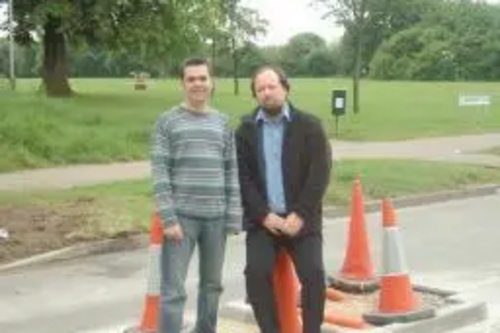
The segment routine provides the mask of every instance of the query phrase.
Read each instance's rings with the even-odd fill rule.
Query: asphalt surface
[[[146,288],[146,270],[147,249],[135,251],[110,254],[1,273],[0,278],[0,332],[32,333],[119,332],[124,328],[139,321]],[[498,259],[500,227],[500,194],[400,210],[397,214],[406,257],[410,270],[412,281],[427,286],[461,292],[466,299],[487,302],[491,320],[487,327],[464,329],[461,333],[495,332],[492,328],[500,318],[500,263]],[[243,235],[229,239],[225,269],[225,289],[222,302],[242,299],[244,295],[243,273],[244,249]],[[348,218],[325,221],[324,235],[325,267],[330,274],[339,270],[343,261],[348,223]],[[380,214],[367,214],[367,223],[374,264],[379,271],[382,234]],[[187,282],[189,298],[188,314],[193,315],[197,281],[195,256]]]

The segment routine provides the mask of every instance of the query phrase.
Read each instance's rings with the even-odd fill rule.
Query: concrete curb
[[[457,292],[454,291],[431,287],[417,284],[412,284],[412,287],[414,291],[433,294],[446,298],[448,302],[450,302],[454,301],[453,297],[457,295]],[[464,301],[459,301],[462,302]]]
[[[389,313],[391,314],[377,312],[377,311],[372,312],[363,314],[363,318],[365,322],[375,325],[379,326],[388,325],[396,323],[412,323],[417,321],[428,320],[436,316],[436,311],[432,309],[418,309],[420,310],[410,311],[403,314],[399,314]]]
[[[460,189],[435,192],[423,194],[403,196],[392,199],[393,206],[396,208],[404,208],[444,202],[496,194],[500,189],[500,184],[492,184],[483,186],[467,187]],[[350,214],[349,207],[326,207],[324,210],[324,216],[330,218],[339,218],[347,216]],[[365,213],[371,213],[380,211],[380,200],[374,200],[365,203]]]
[[[229,302],[220,308],[219,315],[222,318],[229,318],[232,320],[234,320],[255,325],[256,332],[258,329],[254,315],[252,310],[249,304],[247,304],[243,301],[232,301],[234,302]],[[321,331],[323,333],[339,333],[338,327],[331,325],[327,323],[323,323]]]
[[[485,302],[469,303],[456,300],[450,300],[447,307],[436,310],[434,317],[413,322],[405,323],[396,323],[383,326],[373,327],[364,331],[368,333],[440,333],[473,325],[483,321],[487,319],[487,310]],[[220,317],[250,323],[255,323],[255,321],[251,307],[243,301],[235,301],[226,303],[220,310]],[[324,324],[322,327],[322,333],[345,332],[351,332],[358,331],[332,325]],[[429,290],[438,290],[431,287]],[[447,294],[447,291],[442,291],[443,294]]]
[[[430,333],[441,333],[465,327],[472,325],[487,319],[487,310],[485,302],[479,302],[477,303],[468,303],[456,304],[446,308],[440,309],[436,311],[436,316],[430,319],[417,322],[410,324],[395,324],[390,332],[397,333],[419,333],[423,332]]]
[[[37,255],[0,266],[0,272],[12,270],[37,264],[46,264],[57,261],[63,261],[88,256],[128,250],[132,250],[146,247],[148,244],[148,235],[137,235],[135,236],[116,239],[110,239],[94,242],[84,243]]]
[[[75,259],[80,257],[144,248],[148,246],[148,235],[137,235],[124,238],[104,240],[95,242],[84,243],[34,256],[0,266],[0,272],[12,270],[40,264],[47,264],[52,262]],[[482,196],[492,195],[496,193],[500,190],[500,184],[492,184],[483,186],[469,187],[457,190],[452,190],[394,198],[392,201],[395,208],[400,208],[417,206]],[[329,218],[338,218],[350,216],[349,207],[326,207],[324,210],[324,217]],[[379,211],[380,207],[380,201],[375,200],[365,203],[365,212],[370,213]]]

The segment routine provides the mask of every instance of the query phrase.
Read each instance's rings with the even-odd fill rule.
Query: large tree
[[[399,32],[383,43],[376,53],[371,64],[371,76],[378,79],[437,80],[498,80],[500,73],[500,6],[489,4],[462,0],[442,2],[419,23],[413,27]]]
[[[109,49],[140,53],[142,58],[158,60],[174,50],[181,51],[193,43],[199,42],[205,38],[206,8],[217,7],[222,0],[108,0],[15,0],[14,5],[14,19],[16,23],[15,38],[19,44],[29,44],[38,39],[42,41],[43,49],[43,64],[41,74],[44,88],[49,96],[70,96],[72,92],[68,79],[68,54],[71,49],[85,44]],[[8,0],[0,0],[1,4]]]
[[[0,77],[4,76],[8,76],[8,69],[9,63],[8,65],[9,53],[9,45],[7,40],[0,38]]]
[[[256,10],[241,5],[240,0],[227,0],[226,5],[224,10],[227,16],[226,34],[229,38],[229,49],[232,56],[233,68],[234,94],[239,95],[239,85],[240,63],[246,49],[244,46],[248,44],[252,39],[266,32],[267,21],[261,18]]]
[[[353,82],[353,112],[358,113],[360,109],[359,101],[360,89],[359,84],[362,68],[362,57],[366,27],[368,22],[368,16],[369,2],[378,0],[313,0],[313,3],[319,4],[325,8],[325,18],[334,17],[337,23],[341,24],[352,37],[354,56],[354,67],[352,72]]]
[[[342,40],[343,66],[346,73],[353,73],[353,107],[355,112],[359,112],[359,81],[361,74],[369,74],[369,65],[375,53],[383,42],[399,32],[415,25],[422,21],[428,13],[433,11],[442,0],[312,0],[327,9],[326,16],[331,16],[346,29]]]
[[[319,49],[326,49],[326,42],[317,34],[307,32],[297,34],[291,37],[288,42],[283,48],[282,53],[282,65],[289,76],[303,76],[309,74],[308,72],[307,57],[313,52]]]

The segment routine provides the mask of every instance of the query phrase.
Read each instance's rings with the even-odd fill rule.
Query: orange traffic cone
[[[333,288],[327,286],[325,294],[327,300],[335,302],[340,302],[344,301],[346,297],[344,293]]]
[[[367,327],[367,326],[363,319],[359,316],[351,316],[344,314],[337,310],[329,310],[325,311],[324,318],[324,322],[329,324],[356,329],[363,329]]]
[[[273,280],[279,324],[280,324],[280,331],[290,333],[301,333],[302,329],[299,315],[298,302],[298,296],[299,284],[292,261],[289,255],[285,250],[281,250],[278,256],[273,273]]]
[[[399,229],[397,225],[394,211],[390,200],[383,200],[382,211],[384,232],[383,241],[383,273],[381,279],[381,288],[378,301],[378,312],[363,315],[366,321],[375,325],[383,325],[396,322],[406,322],[429,318],[435,315],[434,309],[420,309],[420,299],[414,294],[403,252],[402,242],[399,235]]]
[[[375,275],[371,259],[369,247],[368,236],[366,231],[364,215],[364,206],[362,190],[362,186],[358,177],[353,181],[352,192],[351,215],[348,244],[342,269],[337,275],[329,278],[330,285],[342,291],[357,292],[372,292],[378,288],[378,281]]]
[[[147,292],[145,298],[142,318],[139,327],[133,327],[124,331],[124,333],[153,333],[157,332],[158,324],[158,319],[160,296],[160,285],[161,269],[160,264],[161,248],[163,240],[163,229],[161,220],[158,214],[154,214],[152,218],[150,230],[150,241],[148,267],[148,275]]]

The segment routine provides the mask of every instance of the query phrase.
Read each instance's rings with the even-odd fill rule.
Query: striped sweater
[[[238,232],[241,228],[241,204],[234,134],[229,126],[227,117],[216,110],[211,110],[205,113],[195,113],[188,110],[183,105],[175,107],[161,115],[157,121],[152,138],[151,161],[152,175],[157,208],[164,224],[169,225],[178,222],[179,217],[203,218],[223,220],[226,224],[228,232]]]

